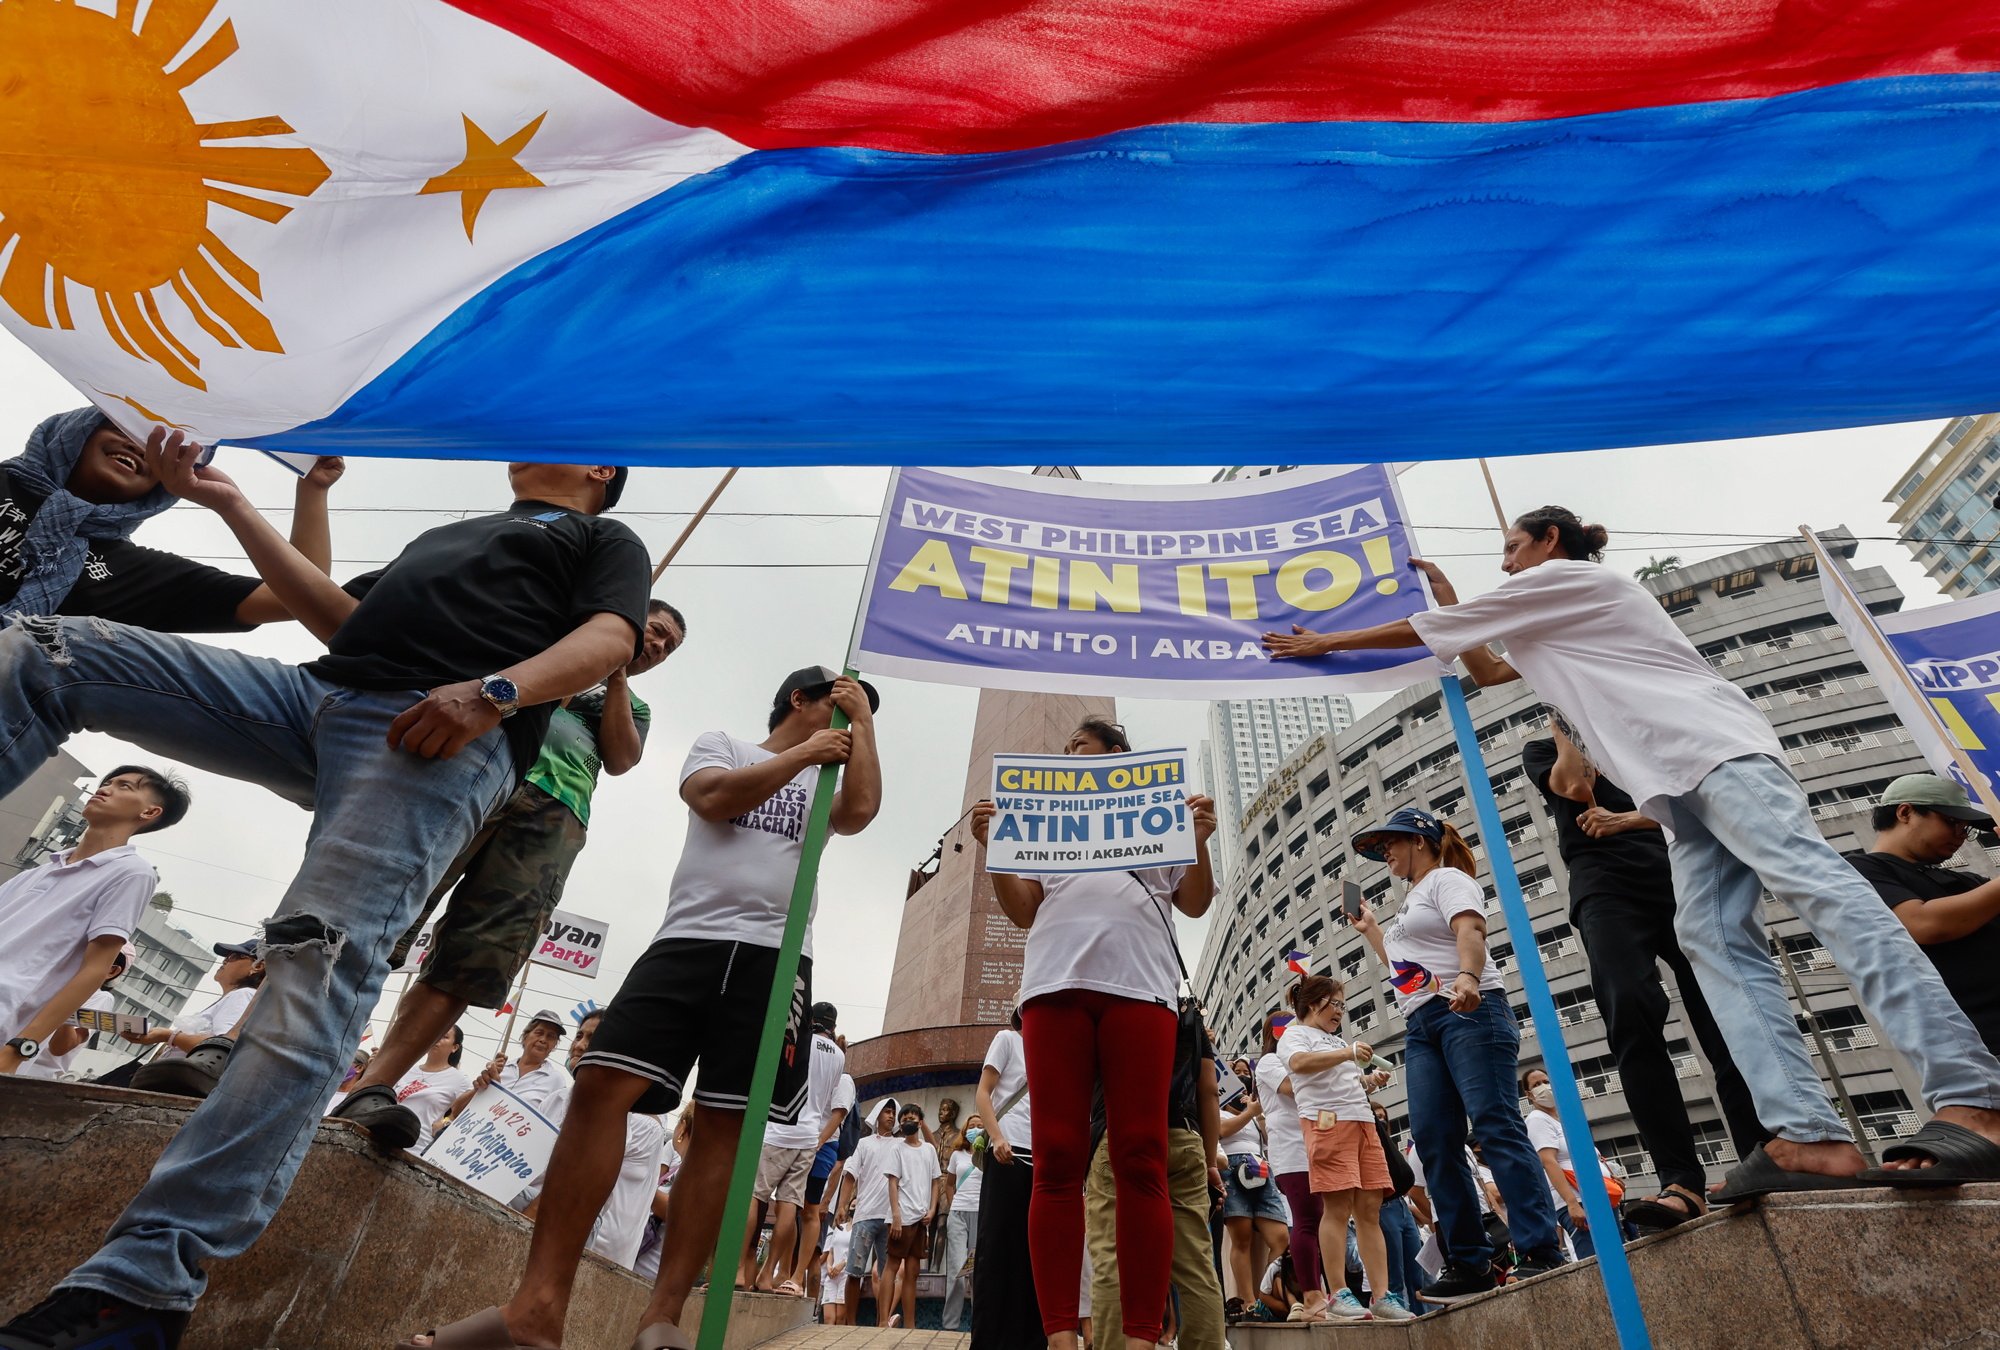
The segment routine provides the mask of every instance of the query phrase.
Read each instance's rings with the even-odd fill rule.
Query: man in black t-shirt
[[[147,444],[148,468],[176,495],[217,511],[286,609],[329,646],[327,656],[301,667],[123,625],[68,618],[16,622],[0,634],[0,794],[19,785],[76,729],[87,726],[205,769],[259,784],[315,812],[303,863],[264,929],[267,978],[216,1087],[184,1123],[97,1253],[63,1279],[53,1297],[0,1330],[0,1347],[84,1343],[174,1344],[205,1285],[204,1266],[245,1251],[267,1225],[297,1172],[318,1119],[379,996],[391,947],[449,864],[532,764],[557,700],[589,689],[638,654],[650,580],[647,552],[635,534],[598,514],[615,501],[626,472],[606,465],[512,464],[510,508],[426,531],[384,569],[339,587],[256,513],[225,474],[198,466],[199,448],[157,430]]]
[[[1674,933],[1676,901],[1666,842],[1657,824],[1639,813],[1629,794],[1594,769],[1555,721],[1553,738],[1531,741],[1523,749],[1523,769],[1540,791],[1558,832],[1558,851],[1568,873],[1572,915],[1590,966],[1592,992],[1606,1026],[1606,1038],[1638,1132],[1664,1187],[1658,1197],[1630,1205],[1628,1215],[1637,1226],[1668,1228],[1706,1211],[1706,1175],[1696,1151],[1694,1134],[1664,1030],[1670,1004],[1657,967],[1663,961],[1672,972],[1682,998],[1685,1020],[1710,1062],[1720,1104],[1737,1148],[1744,1157],[1764,1138],[1750,1097]]]
[[[2000,881],[1941,866],[1964,846],[1970,828],[1992,829],[1994,820],[1971,806],[1962,787],[1934,774],[1913,774],[1896,779],[1886,788],[1872,816],[1876,837],[1873,851],[1846,855],[1851,865],[1871,884],[1923,950],[1945,986],[1964,1011],[1988,1047],[2000,1054]]]
[[[32,433],[23,454],[0,464],[0,612],[89,616],[164,632],[238,632],[291,617],[265,582],[131,542],[129,536],[142,522],[171,508],[176,502],[147,464],[144,452],[94,406],[48,417]],[[323,457],[297,484],[290,543],[324,573],[329,570],[331,550],[327,497],[345,467],[338,457]]]

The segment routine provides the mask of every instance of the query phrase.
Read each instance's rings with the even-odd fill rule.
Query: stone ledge
[[[384,1157],[351,1125],[323,1123],[288,1198],[264,1236],[243,1257],[213,1264],[208,1292],[190,1326],[184,1350],[241,1350],[249,1346],[296,1350],[385,1350],[403,1334],[504,1300],[525,1261],[531,1223],[408,1156]],[[0,1078],[0,1306],[14,1311],[31,1305],[97,1245],[195,1103],[180,1098],[101,1087]],[[629,1272],[587,1253],[578,1274],[566,1342],[570,1350],[625,1350],[648,1298],[650,1287]],[[740,1350],[797,1327],[811,1317],[803,1299],[739,1295],[731,1324],[730,1350]],[[700,1296],[690,1299],[683,1323],[698,1325]]]

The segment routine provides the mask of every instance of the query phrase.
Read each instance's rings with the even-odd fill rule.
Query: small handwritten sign
[[[491,1083],[476,1095],[448,1128],[435,1139],[422,1156],[425,1161],[502,1204],[509,1202],[546,1170],[559,1127],[505,1088]]]

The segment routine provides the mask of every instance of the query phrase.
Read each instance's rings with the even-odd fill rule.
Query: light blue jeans
[[[1790,773],[1768,756],[1744,756],[1717,766],[1693,791],[1670,800],[1671,862],[1678,905],[1675,933],[1748,1086],[1764,1129],[1796,1142],[1847,1140],[1852,1135],[1826,1094],[1793,1015],[1783,981],[1772,958],[1760,900],[1764,889],[1790,907],[1826,945],[1837,964],[1853,983],[1863,1009],[1918,1070],[1929,1106],[2000,1108],[2000,1063],[1986,1047],[1921,950],[1869,884],[1826,842],[1813,822],[1806,797]]]
[[[941,1327],[948,1332],[960,1331],[970,1276],[963,1273],[968,1258],[973,1256],[976,1248],[977,1210],[953,1210],[947,1213],[945,1252],[942,1267],[946,1285]]]
[[[451,861],[513,787],[512,757],[498,729],[448,759],[431,760],[387,747],[388,723],[422,697],[422,691],[366,692],[333,685],[287,664],[98,620],[29,618],[0,630],[0,794],[19,786],[72,733],[85,727],[136,743],[153,754],[268,788],[315,813],[302,865],[265,928],[267,976],[219,1085],[189,1116],[98,1252],[62,1281],[154,1308],[189,1310],[206,1288],[205,1263],[241,1254],[259,1237],[289,1189],[382,988],[391,949]]]

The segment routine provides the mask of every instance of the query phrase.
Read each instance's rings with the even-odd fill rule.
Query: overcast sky
[[[887,473],[882,469],[748,469],[716,506],[723,515],[706,522],[656,591],[687,613],[690,634],[681,652],[635,685],[654,711],[647,757],[636,770],[599,787],[588,847],[573,872],[563,907],[610,922],[609,954],[595,982],[535,967],[526,1004],[567,1010],[585,996],[606,1002],[657,926],[683,837],[685,812],[675,793],[678,766],[696,734],[717,727],[757,740],[776,684],[796,666],[841,663]],[[1610,528],[1613,566],[1635,568],[1657,553],[1697,559],[1810,526],[1848,525],[1860,537],[1891,535],[1883,495],[1939,428],[1931,423],[1726,443],[1493,460],[1499,496],[1511,514],[1549,502],[1566,505]],[[883,679],[879,728],[885,771],[885,809],[865,835],[833,841],[822,874],[815,993],[838,1004],[850,1039],[878,1031],[909,869],[923,860],[958,810],[975,692]],[[141,842],[186,927],[204,942],[241,938],[274,909],[302,853],[308,814],[255,787],[188,769],[195,807],[182,825]],[[333,497],[335,576],[343,579],[389,559],[422,528],[508,504],[505,473],[499,464],[354,458]],[[1401,480],[1420,543],[1467,595],[1499,581],[1493,513],[1474,461],[1416,465]],[[12,336],[0,331],[0,456],[15,454],[39,418],[83,401]],[[717,470],[638,470],[618,513],[660,554],[716,480]],[[142,527],[139,542],[248,570],[232,536],[205,511],[183,506]],[[1205,703],[1132,699],[1120,711],[1138,746],[1196,745],[1204,735]],[[291,475],[252,451],[225,451],[220,460],[262,507],[290,508]],[[1888,566],[1915,606],[1938,602],[1934,590],[1899,544],[1864,541],[1859,562]],[[287,660],[309,660],[320,645],[289,623],[216,643]],[[1159,482],[1208,480],[1216,465],[1082,470],[1091,479]],[[86,732],[68,749],[98,772],[136,754],[108,737]],[[476,1050],[489,1054],[498,1021],[475,1011],[464,1024]],[[1471,422],[1464,429],[1466,454],[1505,454]],[[1182,944],[1193,967],[1205,925],[1182,920]]]

